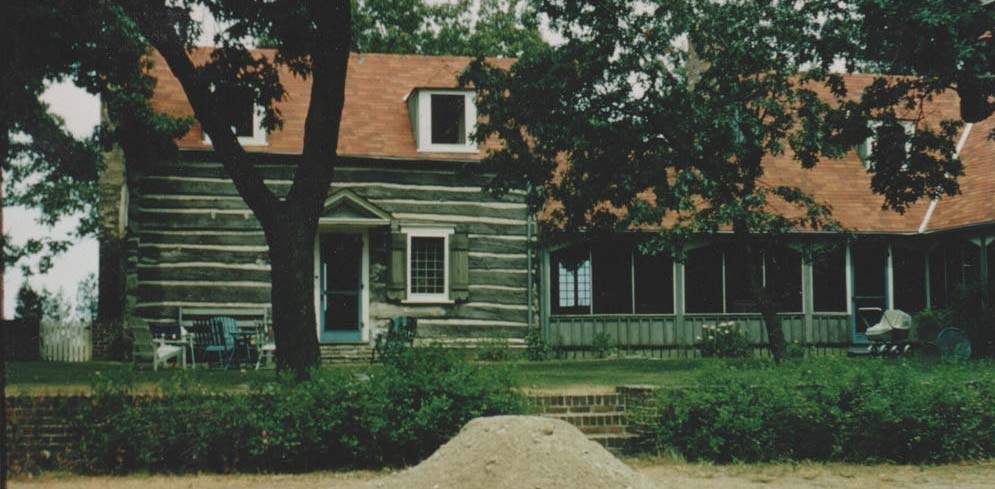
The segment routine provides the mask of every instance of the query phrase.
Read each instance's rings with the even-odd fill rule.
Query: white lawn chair
[[[184,369],[186,365],[186,350],[181,346],[166,344],[166,339],[155,339],[152,335],[147,323],[143,321],[136,321],[129,327],[134,341],[132,356],[133,362],[137,362],[139,359],[152,360],[153,368],[155,372],[160,364],[165,365],[170,358],[180,362]]]
[[[260,368],[265,357],[267,366],[272,365],[276,349],[275,341],[272,336],[272,331],[263,323],[257,325],[257,329],[256,344],[258,349],[257,354],[257,361],[255,367],[256,371]]]

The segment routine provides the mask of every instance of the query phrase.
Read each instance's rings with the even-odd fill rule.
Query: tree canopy
[[[961,116],[965,122],[977,122],[991,116],[995,108],[995,4],[990,0],[953,0],[940,2],[931,0],[857,0],[855,5],[861,19],[858,30],[859,50],[852,55],[856,66],[871,72],[910,75],[916,77],[916,89],[934,93],[948,89],[954,89],[961,98]]]
[[[190,122],[155,113],[146,102],[156,82],[143,72],[148,48],[119,9],[105,2],[88,3],[57,0],[18,1],[6,6],[0,25],[0,41],[17,49],[5,49],[0,55],[0,160],[4,177],[4,204],[39,209],[43,225],[52,225],[63,217],[83,214],[76,231],[77,236],[92,235],[98,232],[96,182],[102,163],[101,152],[114,143],[145,155],[166,153],[174,148],[172,140],[187,130]],[[80,141],[67,131],[63,122],[40,98],[48,83],[65,79],[103,98],[107,114],[103,124],[88,138]],[[65,249],[70,243],[65,241],[32,240],[19,248],[4,238],[4,262],[11,265],[26,256],[47,250],[40,263],[42,271],[51,264],[52,253]]]
[[[366,52],[438,55],[491,56],[519,57],[545,43],[541,37],[535,8],[531,0],[463,0],[430,3],[423,0],[353,0],[352,46],[355,51]]]
[[[871,134],[870,118],[884,121],[869,165],[876,179],[900,179],[903,185],[883,188],[889,206],[900,210],[914,198],[956,193],[956,177],[961,172],[951,140],[960,123],[948,120],[937,126],[921,125],[910,139],[900,130],[895,105],[909,92],[895,89],[896,81],[882,77],[860,98],[832,68],[858,49],[852,30],[857,15],[850,5],[834,1],[785,2],[613,1],[540,2],[539,11],[549,16],[551,27],[563,36],[565,43],[526,55],[507,72],[477,60],[462,78],[477,87],[479,110],[485,121],[478,128],[478,140],[497,135],[507,144],[487,157],[488,169],[497,175],[492,185],[498,190],[531,186],[533,207],[554,201],[549,213],[557,230],[659,228],[656,238],[642,246],[659,251],[664,249],[678,254],[696,237],[731,229],[753,257],[771,253],[786,232],[840,230],[828,207],[793,185],[768,183],[765,161],[786,157],[802,168],[811,168],[824,159],[840,158]],[[759,266],[753,266],[754,299],[765,316],[776,358],[784,348],[776,318],[777,291],[759,281]]]

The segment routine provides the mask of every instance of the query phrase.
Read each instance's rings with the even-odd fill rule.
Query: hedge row
[[[94,473],[158,472],[303,471],[350,467],[377,467],[414,463],[429,455],[475,416],[522,413],[527,403],[514,389],[509,376],[493,368],[481,368],[466,363],[441,350],[428,349],[406,352],[367,377],[317,372],[312,380],[302,383],[287,381],[262,384],[249,394],[213,395],[204,387],[183,382],[170,386],[161,398],[133,401],[126,386],[106,385],[100,388],[92,403],[80,411],[75,423],[82,439],[76,454],[80,471]]]
[[[792,367],[741,370],[717,367],[704,374],[693,388],[659,390],[647,405],[633,414],[634,430],[643,434],[644,450],[675,452],[691,460],[759,462],[785,460],[803,460],[864,462],[935,463],[995,457],[995,380],[990,363],[955,366],[940,364],[930,366],[881,360],[830,359],[804,362]]]

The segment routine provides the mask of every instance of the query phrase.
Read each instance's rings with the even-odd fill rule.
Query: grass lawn
[[[532,392],[607,392],[620,385],[652,385],[676,386],[691,385],[707,379],[707,374],[715,368],[730,368],[746,372],[773,367],[768,360],[655,359],[561,360],[541,362],[524,361],[481,363],[485,368],[506,369],[523,389]],[[14,362],[8,365],[8,392],[12,394],[66,394],[87,392],[99,376],[111,376],[118,379],[129,378],[139,389],[154,392],[160,383],[185,377],[219,390],[247,390],[253,383],[274,379],[274,370],[230,370],[212,369],[182,370],[171,368],[154,372],[148,369],[137,370],[129,363],[95,361],[86,363]],[[962,365],[948,365],[926,360],[902,360],[911,366],[918,380],[927,381],[932,375],[956,373],[958,378],[969,380],[979,372],[992,371],[995,366],[991,361],[977,361]],[[833,361],[860,362],[870,369],[896,361],[885,359],[817,359],[790,361],[780,368],[783,373],[814,369]],[[367,364],[326,365],[321,368],[327,372],[363,373],[380,367]]]
[[[89,392],[92,385],[100,376],[131,380],[139,390],[154,392],[162,382],[188,377],[202,384],[215,387],[220,390],[246,390],[254,382],[272,380],[276,374],[273,369],[254,370],[250,368],[243,370],[208,369],[204,368],[182,370],[174,368],[164,368],[154,372],[149,368],[136,369],[131,363],[123,362],[97,361],[80,363],[67,363],[36,361],[16,361],[8,364],[7,369],[8,394],[30,394],[34,395],[55,394],[75,394]],[[336,365],[322,367],[329,370],[354,371],[359,372],[371,367],[367,365]]]
[[[611,359],[605,360],[564,360],[541,362],[517,362],[512,365],[512,371],[523,388],[535,391],[593,391],[610,390],[619,385],[687,385],[694,381],[702,367],[714,363],[707,360]]]

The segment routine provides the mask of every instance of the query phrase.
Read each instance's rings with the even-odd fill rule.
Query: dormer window
[[[872,163],[870,158],[873,153],[878,137],[878,132],[884,122],[881,120],[869,120],[868,126],[872,133],[866,140],[857,147],[858,154],[863,162],[866,168],[872,168]],[[915,133],[915,123],[911,120],[900,120],[895,121],[904,129],[906,138],[905,151],[907,155],[911,150],[912,145],[911,140]]]
[[[262,121],[264,114],[263,108],[255,104],[250,94],[246,91],[243,95],[233,96],[227,108],[229,117],[232,122],[231,130],[237,136],[239,143],[245,146],[262,146],[267,144],[267,131],[262,126]],[[210,137],[204,132],[203,137],[204,144],[211,145]],[[212,85],[211,89],[212,93],[214,89]]]
[[[478,151],[477,145],[471,138],[477,116],[473,92],[468,90],[418,89],[409,96],[408,103],[418,152],[446,152],[469,153]]]

